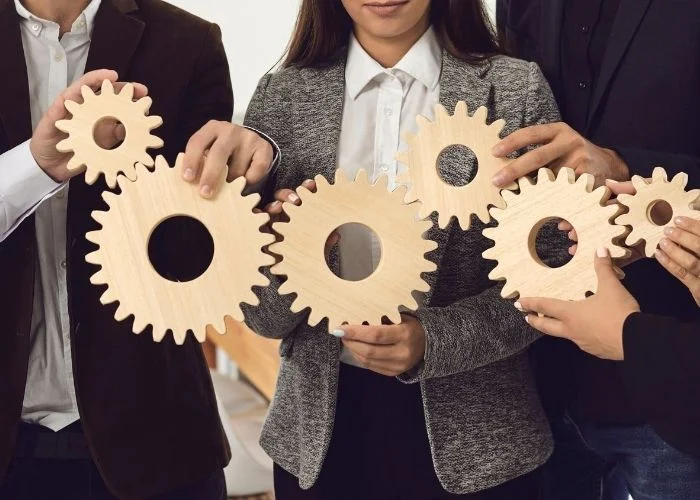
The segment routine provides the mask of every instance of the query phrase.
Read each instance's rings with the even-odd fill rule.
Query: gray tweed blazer
[[[433,461],[438,477],[446,491],[461,494],[487,489],[533,470],[544,463],[553,449],[550,432],[534,386],[525,349],[538,337],[510,302],[500,298],[500,288],[487,277],[494,264],[480,256],[491,243],[480,234],[484,226],[475,218],[471,230],[464,232],[455,223],[440,231],[435,225],[428,236],[440,245],[430,256],[439,269],[427,277],[432,289],[417,314],[428,336],[424,360],[416,370],[400,377],[405,383],[420,383]],[[271,277],[273,286],[256,291],[261,301],[259,307],[245,307],[246,321],[253,330],[266,337],[283,339],[280,350],[282,359],[276,392],[262,434],[261,445],[277,464],[298,477],[302,488],[311,488],[319,475],[333,430],[341,342],[329,334],[326,321],[314,328],[307,326],[305,313],[291,314],[292,297],[277,295],[278,278]],[[336,64],[322,69],[288,68],[262,78],[248,110],[245,123],[275,138],[284,157],[274,182],[276,188],[294,188],[319,173],[332,180],[335,169],[344,98],[344,58]],[[523,126],[559,120],[557,108],[547,83],[536,65],[505,57],[497,57],[482,65],[469,65],[444,52],[439,101],[451,111],[459,100],[465,100],[471,111],[484,104],[490,111],[490,120],[505,118],[507,134]],[[455,167],[456,177],[467,174]]]

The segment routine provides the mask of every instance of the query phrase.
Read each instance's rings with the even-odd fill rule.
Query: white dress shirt
[[[66,264],[66,243],[67,185],[57,185],[38,167],[29,150],[29,141],[0,156],[0,242],[31,213],[35,212],[37,248],[37,268],[30,339],[31,345],[28,373],[22,412],[22,421],[41,424],[56,431],[79,419],[73,377],[67,295]],[[29,12],[19,1],[14,0],[19,17],[28,77],[32,124],[34,129],[52,103],[65,88],[83,75],[89,51],[93,22],[101,0],[93,0],[73,24],[71,31],[60,37],[58,24],[38,18]]]
[[[442,49],[431,27],[393,68],[384,68],[366,52],[354,36],[350,40],[345,73],[345,95],[338,154],[338,168],[342,168],[349,178],[354,178],[360,169],[364,169],[373,181],[383,174],[388,176],[390,189],[395,189],[399,165],[395,158],[400,146],[400,138],[403,133],[417,131],[416,116],[420,114],[432,119],[435,105],[439,102],[439,85],[442,62]],[[380,244],[372,234],[360,227],[354,225],[343,227],[340,231],[341,238],[339,247],[341,276],[345,279],[358,280],[371,275],[381,255]],[[354,364],[348,352],[344,350],[340,360]],[[332,329],[341,325],[328,325]]]

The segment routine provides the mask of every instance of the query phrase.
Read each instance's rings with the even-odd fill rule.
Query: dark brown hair
[[[335,62],[348,43],[353,23],[340,0],[303,0],[292,38],[283,65],[302,67],[321,66]],[[502,52],[492,23],[481,0],[431,0],[430,15],[432,25],[442,46],[454,56],[467,62],[475,63]]]

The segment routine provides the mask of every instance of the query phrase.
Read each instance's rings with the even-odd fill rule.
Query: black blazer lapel
[[[619,8],[608,43],[589,112],[588,123],[590,123],[601,105],[604,96],[629,46],[647,11],[652,0],[621,0]]]
[[[145,23],[133,14],[139,10],[135,0],[103,0],[95,19],[89,55],[85,72],[98,69],[113,69],[119,74],[120,78],[125,76],[131,60],[138,46],[145,28]]]
[[[560,77],[561,58],[561,34],[564,8],[564,0],[541,0],[541,19],[539,43],[540,65],[543,72],[547,77],[551,87],[557,96],[561,75]]]
[[[7,146],[11,148],[31,138],[32,130],[29,89],[27,73],[19,21],[13,2],[8,0],[0,3],[0,46],[2,50],[0,57],[4,74],[13,76],[0,78],[0,122],[8,142]]]

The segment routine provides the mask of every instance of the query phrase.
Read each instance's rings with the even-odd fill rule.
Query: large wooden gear
[[[65,101],[66,108],[72,115],[71,119],[57,121],[55,125],[60,130],[68,134],[67,138],[57,144],[57,151],[67,153],[74,153],[67,165],[68,170],[79,170],[85,167],[85,182],[93,185],[102,173],[107,184],[111,189],[116,186],[118,174],[123,174],[132,181],[136,179],[136,163],[152,167],[155,161],[146,151],[150,148],[162,148],[163,140],[149,133],[163,123],[161,117],[147,114],[152,104],[151,98],[147,96],[133,102],[134,88],[132,84],[126,84],[118,94],[109,80],[105,80],[102,85],[100,94],[96,94],[87,86],[83,86],[81,90],[84,101],[81,105],[73,101]],[[93,135],[96,126],[102,119],[114,118],[122,123],[127,132],[124,140],[116,149],[106,150],[96,143]]]
[[[645,255],[652,258],[659,243],[664,236],[664,230],[674,224],[673,219],[680,216],[696,219],[700,217],[700,210],[692,208],[700,195],[700,190],[685,191],[689,179],[686,173],[679,173],[669,182],[665,169],[658,167],[652,172],[652,179],[648,181],[639,176],[633,176],[632,182],[637,191],[635,195],[622,194],[617,197],[619,203],[628,208],[629,212],[619,216],[616,220],[617,224],[632,226],[632,230],[626,241],[627,246],[635,246],[643,240],[645,244]],[[652,210],[659,201],[665,201],[670,205],[673,211],[673,217],[665,224],[656,224],[651,215]]]
[[[252,287],[269,285],[269,281],[259,270],[275,262],[273,257],[263,252],[262,248],[274,240],[274,236],[259,229],[270,220],[266,213],[252,213],[260,198],[258,194],[242,195],[246,180],[242,177],[221,187],[214,200],[200,197],[197,185],[182,181],[181,154],[174,168],[170,168],[161,155],[155,160],[155,170],[151,173],[143,164],[136,167],[137,181],[133,182],[120,175],[117,180],[122,193],[103,192],[103,197],[109,206],[108,211],[96,211],[91,215],[103,227],[86,235],[88,240],[98,245],[99,249],[85,256],[88,262],[102,267],[90,278],[93,284],[109,286],[99,300],[104,304],[120,302],[114,318],[119,322],[133,314],[133,333],[141,333],[150,323],[155,341],[161,341],[170,329],[177,343],[182,345],[189,329],[203,343],[208,324],[223,334],[226,330],[224,318],[230,316],[239,322],[244,320],[239,303],[259,304]],[[161,222],[175,216],[188,216],[201,222],[211,234],[214,244],[213,259],[207,270],[200,277],[188,282],[173,282],[164,278],[153,268],[148,255],[148,241],[154,230]]]
[[[431,228],[431,222],[418,220],[418,204],[404,204],[405,188],[399,188],[392,192],[387,189],[387,177],[382,177],[372,186],[363,170],[359,172],[355,181],[349,181],[341,170],[337,170],[334,184],[330,184],[323,176],[316,176],[317,190],[315,194],[301,186],[297,192],[302,201],[300,206],[284,204],[290,222],[273,223],[273,229],[283,236],[283,240],[270,246],[271,251],[282,256],[282,260],[270,269],[273,273],[286,276],[287,280],[280,286],[280,294],[297,294],[292,306],[293,313],[310,307],[308,322],[313,327],[328,317],[330,330],[344,324],[381,324],[383,316],[395,323],[401,323],[400,306],[413,310],[419,307],[412,292],[428,292],[429,286],[423,279],[422,274],[434,271],[437,266],[425,258],[425,254],[435,249],[438,245],[422,236]],[[347,281],[336,276],[326,264],[325,249],[327,239],[334,230],[348,223],[363,224],[375,232],[381,244],[382,255],[377,268],[373,274],[361,281]]]
[[[398,182],[410,184],[406,202],[420,201],[422,205],[420,215],[424,219],[436,210],[440,227],[444,229],[455,216],[463,230],[469,229],[472,215],[476,215],[484,223],[490,222],[489,205],[504,209],[505,205],[500,189],[492,184],[492,177],[508,164],[509,160],[493,156],[492,149],[500,140],[500,134],[505,124],[503,120],[494,121],[491,125],[486,124],[488,112],[485,107],[478,108],[473,116],[469,115],[466,103],[461,100],[456,106],[454,115],[450,115],[442,105],[435,106],[435,122],[421,115],[416,118],[419,128],[418,134],[405,134],[404,140],[409,146],[408,151],[397,154],[397,159],[409,168],[398,176]],[[442,180],[438,171],[438,162],[442,153],[448,146],[461,145],[470,148],[478,161],[478,170],[472,181],[463,186],[453,186]]]
[[[596,292],[598,282],[594,266],[595,250],[607,246],[613,258],[629,257],[629,251],[618,244],[617,240],[625,235],[626,227],[613,225],[612,221],[621,209],[617,204],[605,205],[610,196],[610,191],[604,187],[593,190],[594,178],[591,174],[583,174],[576,180],[574,171],[568,168],[562,168],[556,177],[551,170],[543,168],[539,170],[536,184],[526,177],[519,179],[520,193],[502,192],[508,206],[504,209],[494,208],[490,212],[498,222],[498,227],[484,229],[484,235],[495,242],[495,246],[482,253],[485,258],[499,262],[489,276],[492,280],[505,280],[502,296],[507,299],[519,296],[556,298],[563,300],[580,300],[585,298],[588,292]],[[546,222],[559,218],[564,219],[573,225],[578,235],[578,248],[572,260],[562,267],[552,268],[545,265],[538,256],[535,246],[536,235]]]

